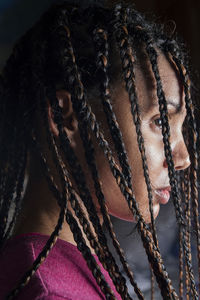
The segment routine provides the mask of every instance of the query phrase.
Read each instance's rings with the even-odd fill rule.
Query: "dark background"
[[[136,8],[139,10],[147,13],[147,15],[152,13],[158,16],[157,20],[168,24],[170,19],[176,23],[176,28],[187,44],[192,58],[192,62],[196,70],[200,71],[200,18],[200,0],[170,0],[166,1],[158,0],[135,0]],[[57,1],[49,0],[43,0],[39,1],[33,0],[0,0],[0,70],[11,52],[14,41],[18,38],[37,20],[44,10],[52,3]],[[134,272],[138,283],[145,293],[146,299],[150,299],[150,280],[149,282],[150,275],[148,265],[145,254],[136,230],[133,224],[121,221],[113,218],[114,225],[116,229],[119,240],[125,252],[130,265]],[[170,203],[161,208],[161,212],[156,222],[157,224],[161,250],[168,271],[177,288],[178,283],[178,265],[177,261],[178,251],[178,247],[177,242],[178,238],[176,224],[172,204]],[[156,300],[161,299],[160,292],[156,289]],[[132,287],[129,292],[132,294]]]

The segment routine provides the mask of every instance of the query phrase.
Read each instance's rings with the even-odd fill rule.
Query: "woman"
[[[184,215],[181,201],[189,205],[190,189],[196,213],[198,196],[196,180],[197,164],[195,119],[191,100],[186,58],[175,40],[164,34],[163,27],[146,21],[132,6],[120,3],[113,7],[94,6],[82,7],[65,1],[50,8],[35,26],[18,41],[3,71],[1,81],[1,175],[0,179],[1,197],[1,275],[1,299],[131,299],[125,280],[109,249],[102,225],[106,226],[125,271],[139,300],[145,298],[136,283],[115,235],[109,214],[136,223],[153,272],[158,283],[163,299],[179,299],[162,261],[156,234],[154,221],[159,212],[160,204],[168,203],[171,193],[180,230],[181,246],[186,263],[187,291],[194,299],[198,298],[192,266],[189,231],[190,219],[188,209]],[[183,200],[179,199],[180,191],[184,192]],[[180,285],[180,298],[184,287]],[[186,145],[192,150],[189,156]],[[196,222],[197,234],[199,229],[197,217]],[[26,177],[27,181],[26,189],[24,183]]]

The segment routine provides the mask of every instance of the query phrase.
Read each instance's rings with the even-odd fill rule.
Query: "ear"
[[[73,110],[70,93],[65,90],[59,90],[56,92],[56,96],[58,100],[59,105],[62,111],[64,123],[63,124],[64,127],[67,132],[68,135],[71,140],[74,134],[78,129],[78,122],[76,118],[75,114]],[[50,127],[51,130],[54,135],[54,136],[58,137],[59,133],[57,126],[57,125],[54,121],[54,117],[52,108],[48,100],[48,119]]]

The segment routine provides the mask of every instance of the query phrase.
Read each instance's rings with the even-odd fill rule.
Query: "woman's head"
[[[160,204],[166,204],[169,199],[171,189],[168,174],[168,167],[164,151],[162,131],[162,127],[156,90],[156,82],[149,64],[141,66],[137,66],[135,70],[135,80],[140,116],[140,126],[144,142],[147,162],[152,191],[154,218],[158,215]],[[138,145],[136,129],[131,111],[131,105],[127,91],[121,81],[117,81],[113,88],[111,100],[113,105],[113,109],[121,131],[131,170],[134,194],[140,210],[146,222],[150,222],[149,204],[147,187],[145,182],[144,173],[141,156]],[[168,107],[169,121],[171,134],[170,140],[175,169],[177,171],[183,170],[189,167],[190,163],[190,158],[185,143],[182,130],[186,114],[184,95],[183,88],[180,82],[178,75],[174,66],[168,62],[164,55],[160,54],[158,58],[158,65],[165,95]],[[133,216],[119,188],[116,184],[115,179],[111,174],[109,166],[105,161],[102,150],[97,147],[97,161],[100,178],[107,204],[109,213],[132,222]],[[108,127],[104,125],[104,136],[111,146],[113,142]],[[106,121],[101,112],[99,117],[97,112],[97,119],[105,125]],[[116,161],[119,163],[116,151],[113,147],[113,153]]]
[[[185,220],[180,203],[176,171],[185,171],[192,164],[190,168],[194,185],[197,162],[195,155],[189,156],[185,142],[195,154],[195,124],[189,89],[189,84],[184,65],[184,56],[176,41],[165,35],[163,27],[146,21],[131,5],[119,4],[112,8],[92,7],[84,8],[65,2],[51,8],[41,19],[17,44],[3,71],[1,110],[3,116],[0,129],[2,142],[1,159],[2,168],[0,181],[1,193],[2,215],[5,221],[1,227],[1,237],[3,242],[12,228],[21,203],[24,175],[27,164],[27,153],[29,153],[32,167],[39,159],[46,175],[48,184],[60,207],[61,212],[58,224],[50,244],[54,243],[65,217],[74,235],[78,245],[82,244],[81,235],[77,235],[76,221],[67,208],[69,202],[90,242],[108,267],[108,257],[112,256],[108,249],[98,216],[102,215],[124,267],[138,296],[140,292],[127,266],[113,231],[109,214],[128,220],[133,220],[137,223],[146,251],[160,287],[162,295],[168,299],[170,294],[176,296],[163,265],[160,255],[155,232],[154,219],[158,214],[160,205],[167,202],[171,191],[180,227],[184,229]],[[121,278],[120,285],[116,279],[116,272],[120,276],[114,261],[111,259],[114,270],[110,275],[124,299],[129,296]],[[15,191],[16,212],[10,225],[7,221],[8,211]],[[88,225],[92,225],[97,236],[97,246],[92,244],[92,233]],[[190,276],[194,296],[196,292],[191,269]],[[100,249],[106,249],[106,254],[102,255]],[[152,231],[146,223],[151,223]],[[183,127],[186,133],[183,138]],[[102,285],[105,290],[105,284],[102,280]],[[189,268],[192,261],[188,260]],[[188,249],[184,250],[189,255]]]

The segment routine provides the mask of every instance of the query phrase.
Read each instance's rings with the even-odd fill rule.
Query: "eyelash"
[[[157,128],[158,127],[161,131],[162,127],[162,122],[160,117],[159,117],[155,119],[154,118],[153,122]],[[156,124],[156,121],[160,121],[160,124]]]
[[[152,123],[156,128],[158,130],[162,130],[162,122],[160,116],[156,116],[152,121]],[[168,118],[171,119],[170,114],[169,114]],[[182,125],[182,129],[183,128],[183,124],[184,124],[185,120],[184,121]]]

